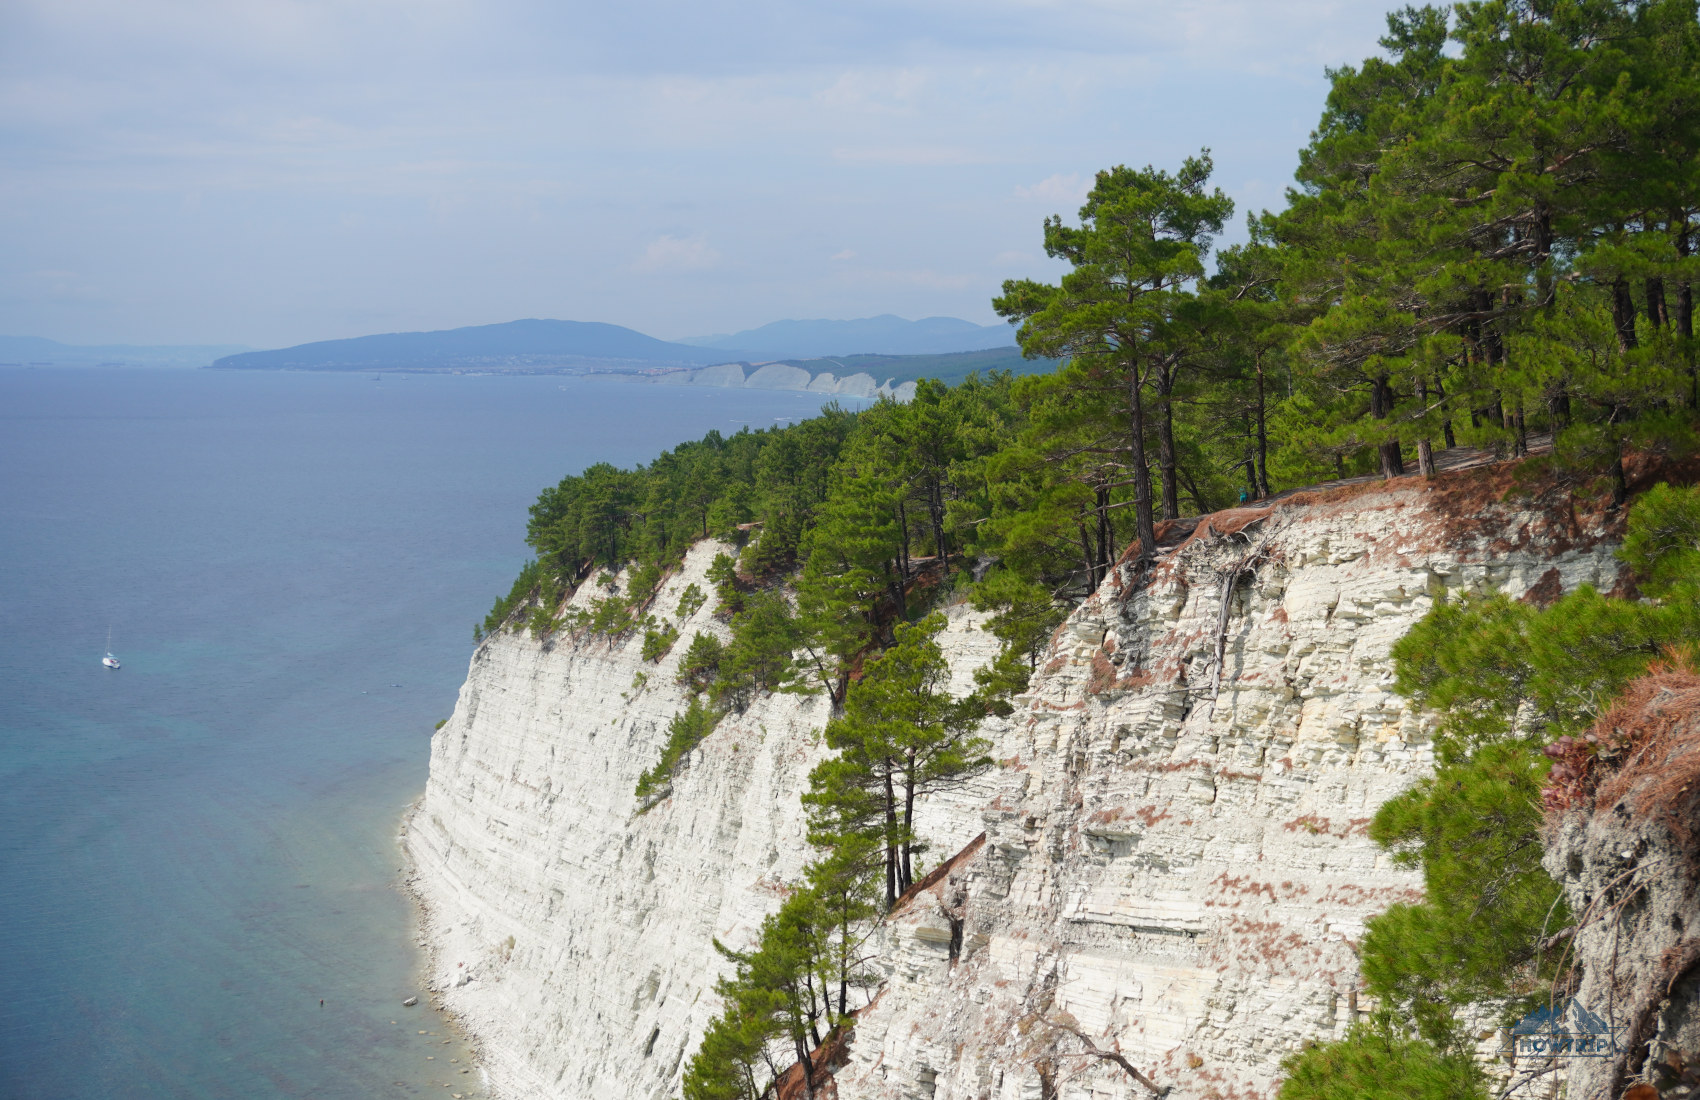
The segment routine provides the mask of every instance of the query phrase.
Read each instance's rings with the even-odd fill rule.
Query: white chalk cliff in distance
[[[679,370],[655,376],[654,381],[662,384],[802,391],[826,394],[838,394],[867,398],[890,396],[899,401],[906,401],[913,397],[917,385],[912,381],[897,383],[890,379],[880,383],[863,371],[840,378],[825,370],[813,373],[800,367],[785,363],[753,364],[747,376],[743,364],[727,363],[694,370]]]

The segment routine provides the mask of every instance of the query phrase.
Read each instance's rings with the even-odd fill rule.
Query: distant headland
[[[219,370],[288,370],[437,373],[614,374],[663,383],[732,388],[782,389],[866,397],[888,394],[903,397],[922,376],[957,382],[971,373],[1005,370],[1020,374],[1053,369],[1052,360],[1026,360],[1013,344],[985,348],[957,347],[1010,339],[1007,329],[941,317],[912,321],[889,315],[852,321],[785,321],[730,336],[705,337],[694,343],[663,341],[625,327],[605,323],[533,319],[439,331],[384,334],[227,355],[210,364]],[[819,352],[823,346],[847,349],[834,355]],[[743,338],[756,347],[742,350],[735,345]]]

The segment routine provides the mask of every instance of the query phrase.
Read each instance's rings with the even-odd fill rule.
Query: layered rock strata
[[[1417,876],[1392,864],[1364,833],[1377,806],[1430,769],[1428,725],[1391,692],[1390,646],[1442,595],[1491,590],[1542,600],[1587,582],[1609,590],[1619,582],[1607,524],[1566,505],[1503,503],[1504,475],[1483,470],[1314,494],[1173,528],[1154,566],[1124,562],[1060,630],[1014,717],[987,725],[1001,766],[927,810],[922,823],[943,854],[969,847],[902,907],[883,933],[884,988],[861,1016],[835,1085],[840,1097],[1069,1100],[1145,1095],[1129,1068],[1182,1097],[1269,1097],[1282,1059],[1307,1039],[1340,1035],[1359,1011],[1354,946],[1368,917],[1419,892]],[[631,788],[659,753],[667,718],[683,705],[671,679],[676,656],[642,667],[633,642],[549,643],[503,634],[478,649],[454,716],[434,738],[429,788],[408,837],[440,946],[436,979],[484,1045],[495,1081],[509,1095],[582,1098],[675,1096],[682,1064],[716,1008],[712,981],[724,968],[711,939],[744,947],[806,858],[798,796],[821,749],[824,701],[777,695],[726,721],[691,757],[663,803],[637,817]],[[946,642],[963,687],[993,641],[958,612]],[[685,583],[699,583],[714,548],[698,547],[657,599],[670,614]],[[682,629],[721,629],[701,610]]]
[[[497,633],[477,648],[453,715],[433,737],[429,781],[406,837],[434,948],[432,984],[478,1039],[496,1091],[513,1097],[656,1098],[675,1095],[685,1059],[719,1006],[711,987],[728,966],[713,941],[745,950],[809,856],[799,795],[822,754],[825,698],[775,694],[726,719],[683,763],[666,796],[642,813],[634,792],[639,776],[660,758],[669,719],[686,705],[674,678],[684,649],[697,630],[728,637],[710,604],[680,618],[680,597],[690,584],[712,594],[706,568],[725,545],[706,541],[692,549],[679,571],[662,584],[649,613],[679,627],[679,642],[659,663],[641,660],[641,631],[629,637],[540,640],[525,633]],[[945,635],[959,693],[971,690],[973,669],[996,654],[996,641],[959,607]],[[980,796],[960,790],[923,812],[927,833],[952,852],[977,831]],[[588,583],[572,599],[579,608],[608,593]]]
[[[1274,1095],[1283,1059],[1309,1039],[1339,1037],[1361,1011],[1354,949],[1368,919],[1394,902],[1420,898],[1419,876],[1393,864],[1365,833],[1376,808],[1432,768],[1429,724],[1392,692],[1391,646],[1441,596],[1491,590],[1543,600],[1586,583],[1610,590],[1619,582],[1603,519],[1578,517],[1569,506],[1500,504],[1501,475],[1477,470],[1425,484],[1415,479],[1216,515],[1147,571],[1126,563],[1067,622],[1022,708],[997,797],[986,807],[984,846],[887,927],[888,984],[858,1023],[848,1065],[835,1077],[840,1097],[1102,1100],[1150,1094],[1111,1054],[1177,1097],[1249,1099]]]

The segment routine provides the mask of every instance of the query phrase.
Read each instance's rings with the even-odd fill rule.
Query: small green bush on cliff
[[[681,620],[687,619],[694,615],[703,605],[706,601],[706,597],[698,585],[693,582],[687,586],[681,594],[677,608],[676,617]]]
[[[1485,1100],[1490,1095],[1484,1078],[1468,1052],[1442,1052],[1427,1042],[1406,1038],[1386,1019],[1355,1025],[1343,1041],[1312,1047],[1283,1061],[1288,1076],[1279,1096],[1284,1100]]]
[[[678,636],[678,630],[670,624],[655,625],[651,618],[643,640],[641,655],[643,660],[649,662],[658,661],[670,651]]]
[[[694,697],[685,710],[676,714],[669,722],[668,739],[659,761],[642,775],[637,784],[635,793],[640,800],[647,800],[659,792],[671,779],[680,761],[693,750],[712,732],[720,717],[720,712]]]
[[[681,660],[677,675],[678,681],[694,694],[706,691],[718,676],[720,664],[724,656],[724,645],[715,635],[697,631]]]
[[[511,614],[527,600],[538,587],[544,576],[544,569],[536,560],[527,562],[505,596],[498,598],[481,624],[475,625],[475,642],[499,629],[508,619]]]

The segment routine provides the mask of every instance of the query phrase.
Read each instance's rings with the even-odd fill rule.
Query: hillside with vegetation
[[[1047,219],[1042,242],[1070,270],[1055,284],[1012,279],[995,302],[1029,357],[1062,360],[1056,372],[923,381],[912,400],[684,444],[633,470],[596,465],[542,492],[527,535],[536,556],[477,632],[646,633],[646,653],[688,646],[681,673],[694,693],[652,784],[728,711],[767,691],[821,692],[832,700],[831,760],[817,769],[806,797],[818,859],[719,989],[725,1003],[684,1077],[690,1100],[770,1096],[777,1076],[848,1022],[867,930],[916,879],[913,798],[989,766],[974,725],[1025,686],[1054,628],[1121,561],[1148,561],[1173,522],[1321,481],[1434,475],[1445,453],[1471,447],[1519,465],[1519,492],[1595,497],[1627,517],[1624,558],[1644,580],[1639,593],[1578,591],[1544,609],[1496,598],[1440,605],[1396,649],[1400,692],[1439,716],[1438,773],[1378,813],[1371,835],[1425,874],[1428,898],[1372,921],[1360,958],[1378,1010],[1346,1038],[1293,1056],[1284,1098],[1488,1096],[1466,1022],[1507,1021],[1574,986],[1562,893],[1540,864],[1544,793],[1555,758],[1572,775],[1602,743],[1588,732],[1613,699],[1658,661],[1690,662],[1700,630],[1700,495],[1668,485],[1635,499],[1631,468],[1684,470],[1700,420],[1693,291],[1700,190],[1700,26],[1691,1],[1517,0],[1407,9],[1389,16],[1384,56],[1339,70],[1284,209],[1250,216],[1248,244],[1212,249],[1234,212],[1204,151],[1171,170],[1115,166],[1100,173],[1076,220]],[[672,638],[643,602],[693,542],[713,535],[740,547],[712,575],[732,640]],[[1004,651],[964,699],[944,692],[934,607],[959,595],[988,612]],[[564,596],[593,577],[625,569],[633,580],[589,614],[563,615]]]

